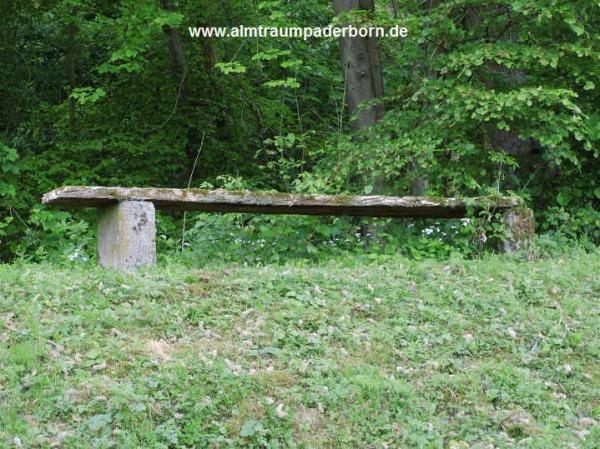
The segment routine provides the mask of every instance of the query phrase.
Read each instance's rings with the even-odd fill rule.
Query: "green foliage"
[[[85,105],[89,103],[96,103],[101,99],[106,96],[106,91],[101,88],[96,89],[87,87],[89,88],[77,88],[73,90],[71,94],[71,98],[75,99],[81,106]]]
[[[246,67],[234,61],[235,62],[223,63],[218,63],[216,64],[216,68],[220,70],[226,75],[233,73],[245,73],[247,69]]]
[[[398,2],[403,15],[391,19],[382,11],[378,20],[388,23],[400,23],[411,28],[411,37],[400,44],[391,40],[382,41],[390,69],[386,70],[387,114],[377,126],[357,136],[337,138],[320,159],[317,170],[335,188],[370,191],[373,178],[384,174],[388,193],[410,194],[416,179],[427,177],[429,193],[449,196],[480,194],[492,186],[499,191],[512,190],[527,198],[541,210],[559,204],[576,208],[597,210],[598,204],[594,191],[599,165],[597,88],[600,73],[597,62],[597,34],[589,31],[598,29],[598,5],[591,1],[569,2],[496,2],[487,4],[477,1],[441,2],[431,8],[410,0]],[[582,227],[576,234],[586,234]],[[539,214],[543,220],[550,214]]]
[[[15,248],[15,253],[23,260],[40,262],[45,261],[63,262],[67,261],[74,262],[88,262],[95,252],[95,235],[87,221],[75,219],[71,213],[51,211],[36,205],[32,211],[26,224],[27,228],[21,240]]]
[[[554,233],[562,234],[572,239],[580,239],[587,240],[596,244],[600,244],[600,211],[591,207],[571,209],[566,209],[563,207],[552,207],[547,211],[543,228],[548,231]]]
[[[216,259],[233,263],[242,263],[250,265],[283,264],[293,261],[313,262],[354,255],[367,254],[371,256],[400,254],[415,260],[431,259],[446,260],[460,254],[464,257],[478,257],[491,251],[503,241],[504,229],[501,216],[493,217],[498,223],[489,222],[490,215],[459,220],[411,220],[407,222],[395,222],[389,219],[371,220],[353,220],[341,217],[329,218],[325,217],[261,216],[242,214],[217,215],[213,214],[188,215],[188,225],[185,238],[186,251],[178,256],[181,261],[194,264],[200,261],[207,263]],[[363,233],[367,223],[371,223],[377,231],[376,237]],[[165,252],[167,258],[171,257],[173,250],[180,247],[179,241],[170,241],[170,251]],[[167,236],[159,232],[159,241],[168,242]],[[169,250],[169,245],[164,245],[164,250]]]
[[[18,154],[14,148],[9,147],[0,141],[0,210],[9,211],[6,216],[0,215],[0,256],[2,251],[4,237],[9,234],[14,227],[11,227],[11,223],[14,221],[17,214],[12,205],[17,192],[15,186],[18,173],[19,175]]]
[[[0,186],[0,195],[4,197],[14,197],[16,193],[14,189],[14,186],[6,181],[7,177],[11,175],[19,175],[18,158],[18,152],[13,148],[11,148],[0,142],[0,163],[1,161],[0,169],[3,175],[3,180]]]
[[[129,0],[115,3],[102,0],[54,0],[47,2],[9,2],[3,10],[0,74],[0,259],[9,260],[18,254],[36,259],[50,256],[64,239],[85,252],[92,222],[85,213],[67,217],[36,209],[42,193],[64,184],[185,187],[198,155],[192,184],[221,185],[220,175],[243,179],[246,188],[277,191],[411,194],[420,182],[430,195],[469,196],[495,191],[514,191],[535,209],[541,229],[597,242],[594,225],[600,199],[600,113],[599,18],[597,1],[534,0],[422,2],[413,0],[379,1],[374,14],[359,12],[335,18],[331,1],[233,0],[224,9],[219,2]],[[334,39],[206,39],[189,37],[188,26],[225,26],[314,27],[347,22],[359,25],[406,26],[410,33],[407,39],[381,39],[382,48],[386,115],[377,126],[356,134],[349,128],[338,44]],[[279,241],[297,235],[313,243],[339,234],[340,226],[353,236],[357,222],[258,218],[251,221]],[[164,217],[160,245],[175,249],[180,238],[181,216]],[[383,231],[387,246],[408,248],[403,238],[411,232],[393,226]],[[421,242],[419,232],[411,253],[449,254],[449,246]],[[247,218],[233,217],[223,225],[236,227]],[[471,244],[463,249],[470,255],[479,250]],[[285,251],[308,245],[284,244]],[[565,225],[563,210],[575,219]],[[316,222],[321,231],[310,231]]]

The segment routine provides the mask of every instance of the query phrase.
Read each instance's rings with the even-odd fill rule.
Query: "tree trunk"
[[[180,93],[182,102],[185,102],[189,96],[189,91],[187,83],[188,67],[187,59],[184,52],[179,33],[177,30],[165,25],[163,28],[163,32],[167,37],[169,50],[171,57],[174,74],[181,78],[181,83]],[[170,11],[172,10],[172,6],[169,0],[161,0],[160,2],[163,9]]]
[[[412,194],[417,196],[424,195],[429,188],[429,177],[426,169],[417,162],[416,161],[414,170],[415,176],[412,186]],[[443,0],[428,0],[422,5],[429,15],[432,9],[437,8],[441,4]],[[431,66],[426,67],[428,77],[435,78],[437,77],[437,73],[433,70]],[[438,55],[443,51],[440,46],[436,45],[433,49],[431,56]],[[431,58],[427,58],[427,62],[431,60]]]
[[[515,157],[520,165],[516,173],[526,177],[534,168],[532,162],[533,153],[535,148],[535,143],[533,139],[520,139],[518,123],[514,123],[510,131],[499,130],[494,126],[489,126],[486,130],[486,138],[487,142],[493,150],[505,152]],[[516,88],[525,84],[528,74],[522,70],[508,68],[502,65],[493,63],[485,63],[489,75],[483,81],[487,89],[499,89],[505,86]],[[481,13],[494,14],[498,17],[510,14],[509,9],[492,5],[472,7],[465,11],[465,28],[474,29],[480,26],[482,21]],[[510,27],[503,30],[505,35],[498,35],[497,39],[506,39],[512,41],[517,41],[517,37],[512,33]],[[498,183],[498,190],[503,187]]]
[[[70,90],[69,95],[72,94],[77,85],[76,76],[76,68],[77,46],[76,38],[77,30],[77,25],[74,23],[70,23],[67,28],[68,40],[65,58],[66,69],[66,73]],[[69,98],[69,104],[68,109],[70,130],[74,133],[76,130],[76,100],[71,95]]]
[[[367,128],[373,125],[383,117],[385,111],[383,104],[374,104],[366,105],[384,96],[384,85],[380,50],[377,39],[373,37],[341,37],[339,45],[343,74],[345,81],[345,96],[350,116],[352,117],[352,126],[355,131]],[[334,0],[334,7],[336,15],[355,10],[375,11],[374,0]],[[372,181],[373,193],[378,194],[383,191],[385,182],[384,174],[377,173],[377,164],[374,164],[375,175]],[[377,228],[372,222],[362,226],[361,234],[365,237],[368,246],[372,238],[376,238],[378,233]]]
[[[359,130],[370,126],[377,122],[384,115],[384,106],[380,104],[359,108],[361,104],[370,102],[383,96],[384,88],[381,60],[381,54],[376,37],[356,38],[345,37],[340,39],[340,47],[342,67],[346,85],[345,95],[350,115],[356,117],[352,124],[354,129]],[[374,0],[334,0],[335,15],[360,9],[374,11]]]

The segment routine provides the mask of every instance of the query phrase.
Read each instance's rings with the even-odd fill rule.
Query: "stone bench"
[[[475,211],[488,210],[491,204],[494,211],[503,212],[506,232],[504,250],[511,252],[520,248],[532,237],[534,230],[532,212],[524,207],[521,200],[513,197],[475,198],[470,200],[451,198],[419,197],[317,195],[216,190],[106,187],[65,187],[47,193],[42,200],[45,205],[72,208],[94,207],[98,209],[97,252],[99,265],[120,270],[131,270],[156,263],[155,222],[155,209],[166,211],[195,211],[225,213],[246,213],[405,218],[462,218],[468,215],[469,204]]]

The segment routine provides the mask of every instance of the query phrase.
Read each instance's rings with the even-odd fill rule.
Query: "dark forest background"
[[[0,260],[93,257],[93,217],[91,213],[48,210],[39,204],[42,193],[63,185],[106,185],[184,187],[197,187],[308,192],[406,195],[469,196],[498,192],[519,195],[535,210],[539,234],[598,243],[600,234],[600,4],[594,0],[438,0],[334,1],[180,0],[56,0],[24,1],[3,0],[0,28]],[[254,250],[259,246],[268,258],[282,251],[312,254],[322,245],[355,246],[361,223],[344,219],[191,215],[187,246],[210,242],[245,242]],[[333,39],[192,39],[188,26],[324,26],[333,23],[408,27],[408,39],[358,39],[339,42]],[[403,249],[415,256],[447,254],[453,247],[468,248],[471,242],[456,223],[389,223],[377,234],[390,248]],[[173,215],[160,217],[160,244],[175,249],[182,247],[181,216]]]

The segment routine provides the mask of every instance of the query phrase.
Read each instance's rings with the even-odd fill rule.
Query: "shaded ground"
[[[560,259],[525,262],[499,257],[479,261],[417,262],[398,257],[333,262],[317,267],[216,268],[199,271],[168,264],[141,275],[124,275],[88,268],[59,268],[35,265],[0,266],[0,447],[193,448],[261,447],[272,448],[600,448],[600,254],[577,254]]]

